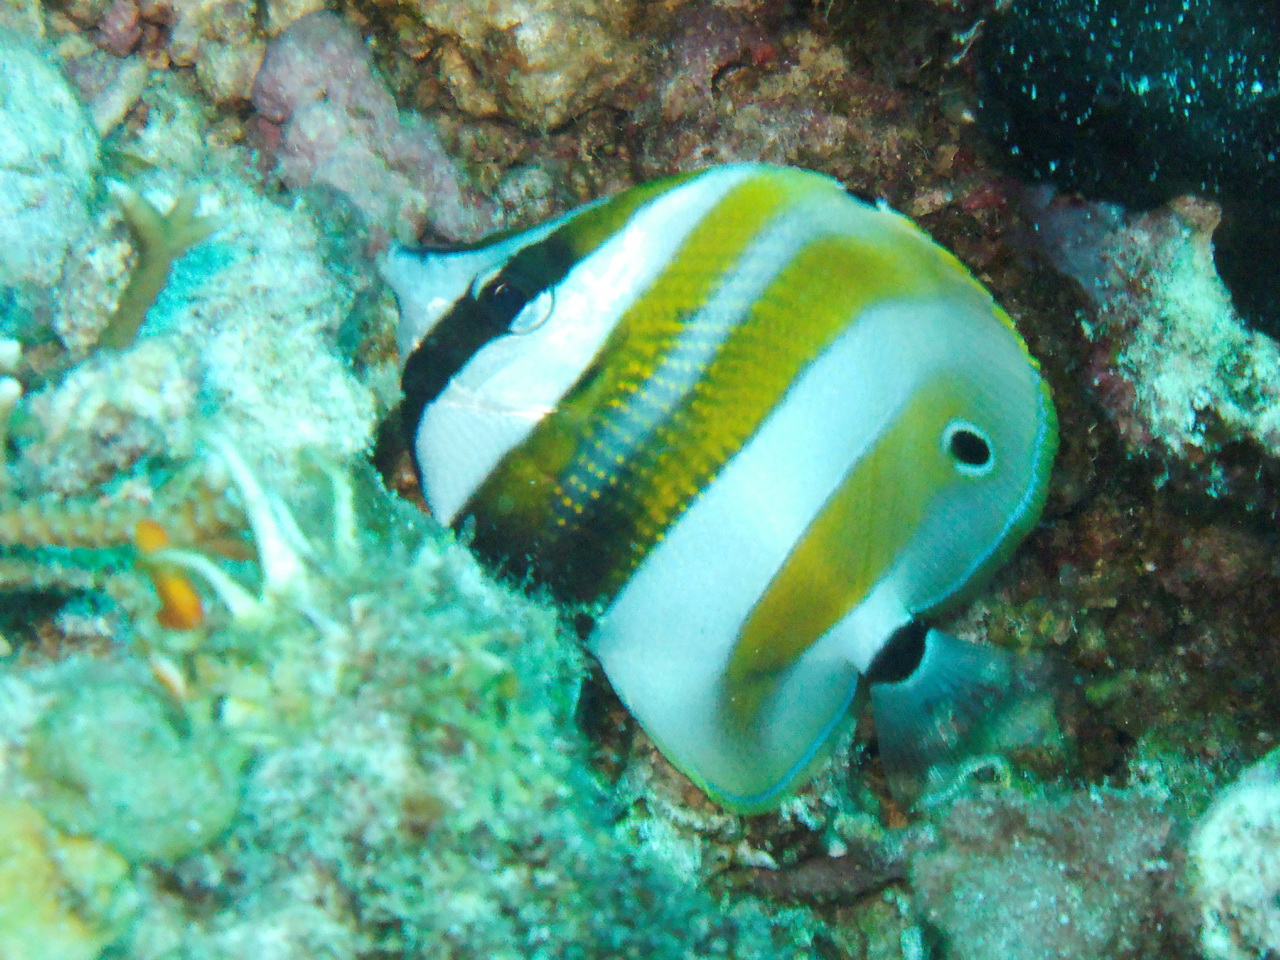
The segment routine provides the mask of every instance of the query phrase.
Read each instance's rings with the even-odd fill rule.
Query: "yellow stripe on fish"
[[[901,216],[856,200],[825,175],[762,164],[734,164],[646,184],[538,227],[454,252],[392,249],[382,266],[400,301],[406,418],[427,503],[443,521],[473,530],[473,548],[498,568],[550,589],[562,602],[598,612],[588,642],[622,700],[673,762],[722,802],[744,810],[769,806],[797,782],[846,712],[860,680],[870,681],[882,743],[917,744],[918,764],[886,758],[890,773],[907,793],[928,778],[920,769],[953,743],[938,734],[938,679],[958,665],[974,674],[974,650],[927,628],[928,618],[981,583],[1039,517],[1056,442],[1056,423],[1046,387],[1010,320],[959,263]],[[981,717],[992,685],[988,675],[967,702],[963,676],[945,680],[958,699],[948,717]]]

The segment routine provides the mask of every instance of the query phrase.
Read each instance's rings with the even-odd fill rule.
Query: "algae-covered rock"
[[[1274,751],[1248,769],[1237,782],[1224,791],[1199,821],[1189,846],[1188,873],[1200,916],[1201,946],[1209,960],[1243,960],[1280,955],[1280,750]]]
[[[13,469],[21,484],[32,490],[75,495],[125,473],[150,458],[176,460],[189,456],[212,417],[219,433],[235,437],[252,459],[271,458],[274,482],[286,489],[300,452],[338,461],[366,447],[374,425],[374,396],[330,346],[330,339],[351,314],[355,289],[324,260],[324,237],[303,210],[284,208],[261,197],[237,169],[211,163],[208,178],[195,184],[156,174],[156,189],[135,181],[138,192],[159,210],[168,210],[186,190],[201,195],[200,215],[217,219],[220,230],[175,262],[130,351],[111,354],[104,351],[26,399],[22,457]],[[105,309],[69,318],[60,304],[58,333],[70,345],[93,342],[101,332]],[[75,293],[74,303],[107,302],[120,295],[104,272]]]
[[[39,804],[48,818],[67,832],[89,835],[115,848],[130,861],[173,861],[208,845],[228,828],[239,805],[241,752],[210,729],[195,724],[161,697],[160,692],[125,669],[93,665],[70,675],[56,702],[33,731],[29,744],[29,773],[40,789]]]
[[[0,38],[0,60],[5,68],[0,73],[0,285],[36,284],[47,287],[57,279],[66,250],[88,223],[87,199],[99,164],[99,141],[88,117],[63,76],[47,58],[28,45],[5,36]]]
[[[28,802],[0,797],[0,956],[7,960],[92,960],[127,928],[137,908],[137,896],[128,878],[128,866],[114,851],[91,839],[61,836]]]
[[[633,3],[603,3],[597,0],[515,2],[460,0],[418,0],[416,6],[429,30],[442,41],[441,78],[463,111],[484,117],[503,113],[530,129],[551,129],[604,101],[630,79],[640,65],[639,46],[632,34],[638,11]]]
[[[945,941],[947,960],[1090,960],[1160,956],[1153,933],[1158,930],[1161,883],[1170,866],[1162,854],[1173,823],[1153,792],[1096,790],[1027,798],[1013,790],[990,788],[955,801],[939,824],[939,842],[922,850],[913,860],[910,871],[912,887],[923,916]]]

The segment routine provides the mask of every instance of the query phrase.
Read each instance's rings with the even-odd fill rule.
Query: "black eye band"
[[[405,362],[401,383],[403,395],[402,418],[410,449],[414,448],[414,438],[425,409],[438,398],[448,384],[485,345],[510,331],[512,324],[527,303],[562,280],[577,261],[574,251],[562,237],[554,233],[538,242],[522,249],[481,289],[461,297],[414,349]]]

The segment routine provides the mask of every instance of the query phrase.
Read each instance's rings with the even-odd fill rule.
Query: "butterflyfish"
[[[585,640],[626,707],[673,764],[724,805],[747,812],[775,805],[803,780],[862,688],[868,690],[889,783],[910,799],[928,785],[930,765],[963,747],[1015,667],[995,648],[961,641],[929,626],[935,617],[978,588],[1038,520],[1057,441],[1055,414],[1046,385],[1010,318],[957,260],[898,213],[858,200],[825,174],[785,167],[739,162],[656,180],[585,205],[542,225],[449,251],[392,247],[380,265],[399,302],[404,418],[426,502],[440,520],[466,532],[480,557],[595,619]]]

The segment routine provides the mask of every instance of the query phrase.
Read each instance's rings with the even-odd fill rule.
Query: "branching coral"
[[[210,236],[219,227],[216,220],[195,214],[199,198],[195,191],[189,190],[180,194],[167,214],[160,213],[147,199],[123,183],[115,182],[111,188],[134,239],[137,257],[130,279],[100,340],[102,346],[117,348],[128,346],[133,342],[149,310],[167,281],[172,265],[186,250]]]
[[[246,557],[249,549],[239,535],[244,528],[244,516],[226,497],[222,482],[199,461],[183,468],[157,487],[147,500],[125,495],[100,494],[71,499],[54,496],[19,498],[13,494],[7,463],[0,463],[0,548],[12,553],[0,561],[0,587],[38,586],[46,590],[62,578],[64,585],[82,589],[85,583],[82,573],[105,567],[114,553],[127,552],[152,581],[161,599],[160,623],[174,629],[192,629],[202,621],[200,598],[184,574],[156,554],[171,544],[197,546],[224,555]],[[4,375],[0,377],[0,450],[5,449],[11,416],[23,393],[15,377]],[[88,552],[90,558],[70,566],[70,577],[58,577],[58,565],[49,563],[45,554],[52,549]],[[0,342],[0,372],[16,370],[20,350],[14,341]]]

